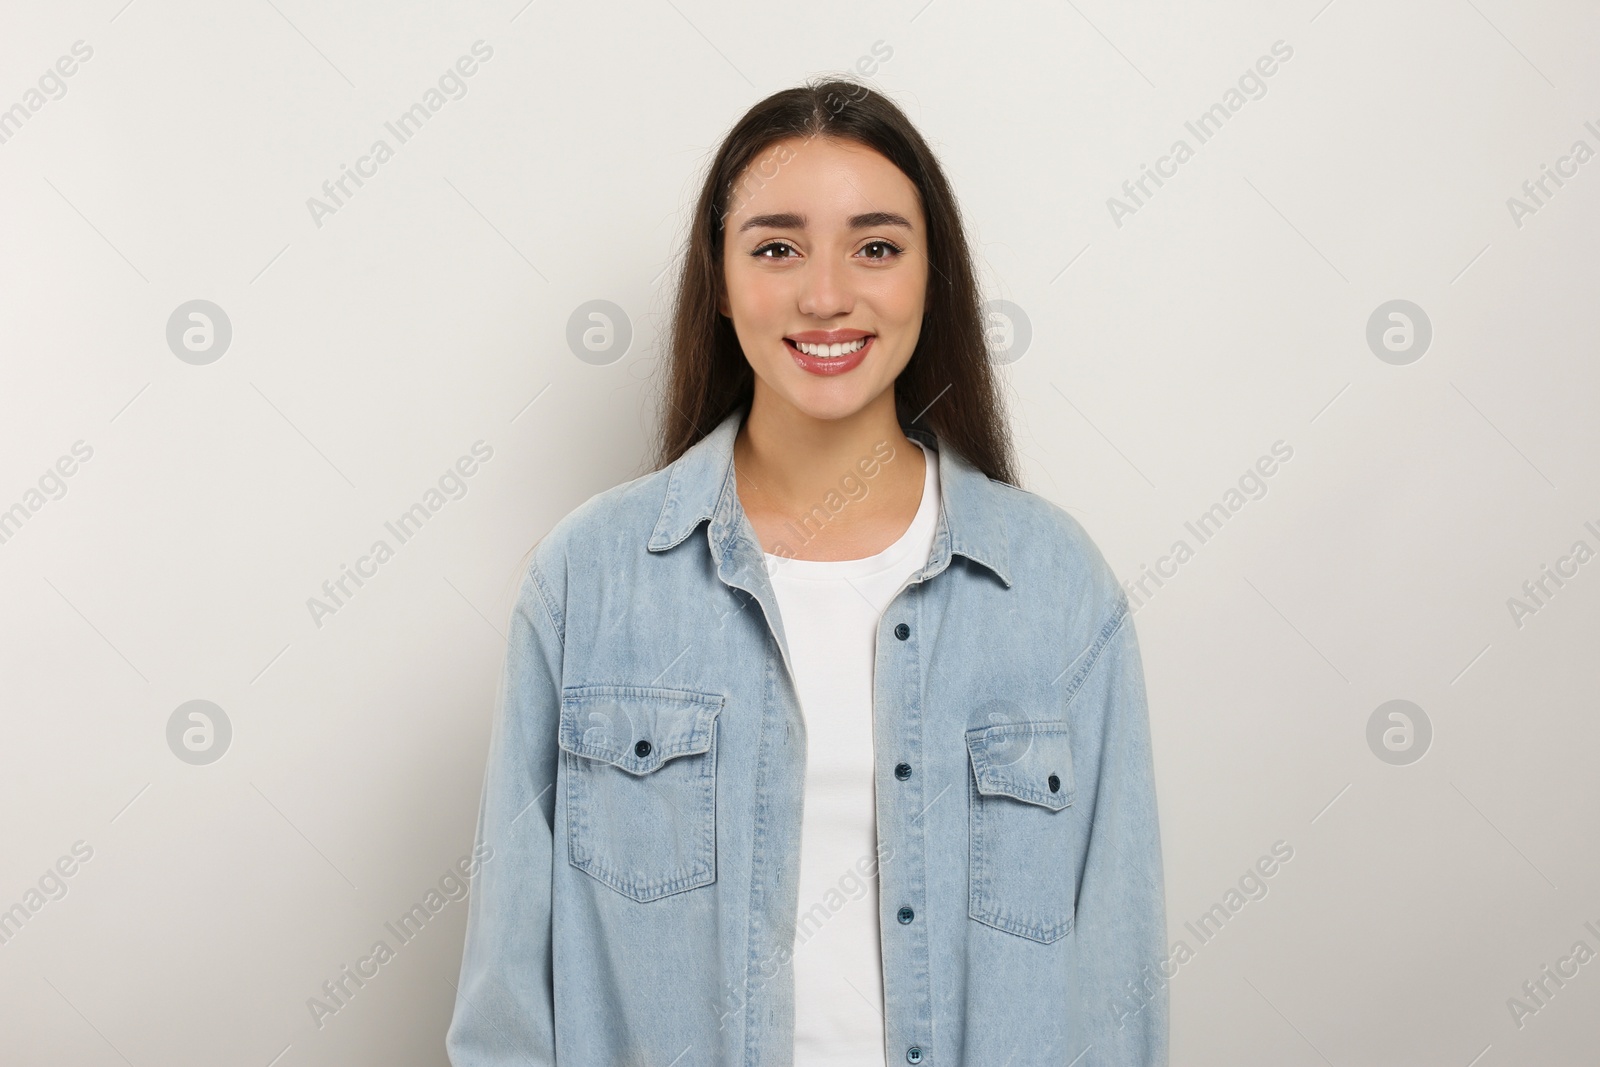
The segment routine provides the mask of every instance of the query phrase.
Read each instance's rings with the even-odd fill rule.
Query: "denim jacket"
[[[799,925],[827,921],[827,907],[796,914],[806,735],[767,561],[736,493],[732,448],[745,405],[669,466],[590,497],[537,544],[512,613],[476,832],[484,862],[473,891],[447,1052],[454,1067],[558,1064],[562,1067],[777,1067],[793,1062],[793,953]],[[1121,585],[1076,519],[1040,496],[990,479],[926,429],[904,429],[936,451],[942,504],[930,560],[901,587],[877,626],[873,699],[878,850],[866,865],[879,881],[886,1063],[950,1067],[1146,1067],[1168,1063],[1164,888],[1145,687],[1133,620]],[[876,458],[865,457],[844,493],[863,493]],[[849,502],[834,493],[811,517],[823,521]]]

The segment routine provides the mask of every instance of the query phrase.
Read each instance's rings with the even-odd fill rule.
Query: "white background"
[[[742,111],[766,94],[892,48],[868,79],[904,107],[941,156],[968,217],[987,295],[1023,309],[1032,344],[1002,368],[1028,487],[1072,511],[1130,581],[1184,537],[1196,553],[1138,607],[1154,734],[1172,937],[1195,951],[1171,981],[1174,1065],[1558,1065],[1590,1062],[1600,1033],[1600,962],[1589,962],[1519,1027],[1506,1002],[1600,926],[1596,701],[1600,560],[1591,560],[1519,627],[1507,602],[1581,540],[1600,552],[1595,294],[1600,158],[1517,222],[1506,202],[1581,139],[1600,151],[1600,20],[1591,4],[1486,0],[1181,5],[827,2],[766,8],[691,0],[604,5],[109,1],[6,7],[0,41],[0,109],[15,106],[80,39],[94,54],[0,146],[0,504],[30,512],[0,547],[0,909],[20,903],[76,841],[94,853],[0,950],[0,1058],[9,1064],[441,1064],[468,905],[453,901],[320,1028],[306,1003],[470,851],[504,630],[522,558],[546,529],[587,497],[646,470],[661,333],[689,208],[712,149]],[[479,439],[494,450],[466,486],[320,627],[306,605]],[[478,39],[494,53],[409,142],[318,226],[306,202],[359,156]],[[215,701],[234,731],[223,759],[194,767],[168,748],[167,720],[189,699]],[[633,342],[607,366],[579,360],[565,341],[569,315],[594,298],[625,309]],[[1423,759],[1397,767],[1368,747],[1367,720],[1393,698],[1422,707],[1434,734]],[[221,359],[193,366],[168,348],[167,319],[194,298],[223,308],[234,335]],[[1421,306],[1434,334],[1422,358],[1396,366],[1368,347],[1367,318],[1394,298]],[[1185,528],[1280,439],[1294,456],[1203,546]],[[1207,144],[1185,129],[1280,39],[1294,52]],[[1295,853],[1209,943],[1185,931],[1280,840]],[[1197,153],[1119,227],[1106,203],[1182,136]],[[93,454],[34,512],[27,493],[80,440]]]

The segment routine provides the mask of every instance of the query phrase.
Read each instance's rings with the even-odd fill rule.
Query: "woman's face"
[[[724,225],[722,314],[730,317],[745,355],[767,396],[816,419],[837,419],[855,414],[889,389],[910,358],[919,337],[927,285],[926,228],[916,189],[903,172],[874,150],[853,142],[789,137],[760,152],[730,193]]]

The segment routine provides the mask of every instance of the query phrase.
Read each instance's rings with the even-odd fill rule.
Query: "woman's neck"
[[[873,555],[893,544],[908,528],[920,505],[926,474],[923,453],[901,430],[890,391],[857,413],[840,419],[816,419],[782,403],[763,404],[759,392],[735,439],[734,454],[739,500],[765,551],[810,560],[850,560]]]

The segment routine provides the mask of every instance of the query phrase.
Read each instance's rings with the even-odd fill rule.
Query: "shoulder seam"
[[[536,561],[530,561],[528,572],[542,607],[563,648],[565,643],[564,624],[564,615],[556,611],[552,604],[553,599],[548,590],[546,581],[539,569]]]
[[[1066,718],[1070,719],[1072,707],[1079,692],[1097,667],[1103,651],[1122,628],[1130,616],[1128,601],[1125,596],[1119,596],[1113,608],[1113,613],[1101,625],[1092,646],[1087,652],[1088,660],[1078,671],[1066,690]]]

